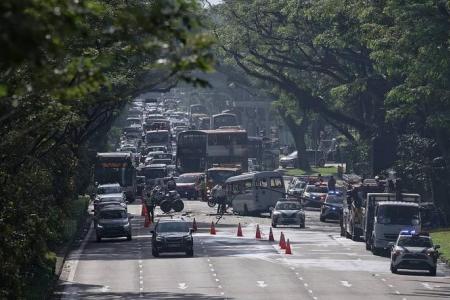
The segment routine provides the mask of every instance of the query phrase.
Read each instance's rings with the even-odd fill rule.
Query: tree
[[[196,0],[114,1],[87,0],[81,1],[52,0],[46,1],[24,0],[6,0],[0,2],[0,41],[2,45],[0,53],[0,192],[3,196],[0,201],[0,258],[3,262],[0,266],[0,298],[26,298],[23,287],[39,275],[38,270],[48,268],[48,251],[61,240],[61,223],[71,214],[66,210],[75,197],[76,185],[82,190],[78,176],[89,177],[89,169],[81,167],[90,165],[92,155],[87,148],[100,149],[102,145],[97,137],[106,135],[113,121],[136,92],[149,90],[162,82],[174,84],[180,79],[196,84],[204,83],[190,74],[193,69],[210,70],[212,58],[209,48],[213,40],[203,31],[199,5]]]

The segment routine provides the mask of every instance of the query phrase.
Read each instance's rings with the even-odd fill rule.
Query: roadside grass
[[[323,176],[329,176],[331,175],[336,176],[337,174],[337,167],[335,166],[330,166],[328,167],[313,167],[312,166],[311,171],[307,171],[300,169],[285,169],[287,170],[286,175],[291,176],[314,175],[318,175],[319,173]]]
[[[439,251],[445,260],[450,260],[450,228],[445,229],[440,231],[432,232],[431,235],[434,244],[438,244],[442,247],[439,250]]]

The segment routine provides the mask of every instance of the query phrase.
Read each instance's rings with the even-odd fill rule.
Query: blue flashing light
[[[402,230],[400,231],[400,235],[415,235],[416,233],[416,231],[415,230],[407,229],[406,230]]]

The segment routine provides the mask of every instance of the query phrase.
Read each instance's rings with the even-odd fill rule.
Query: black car
[[[132,239],[131,223],[130,220],[133,216],[129,216],[126,209],[120,205],[111,205],[105,207],[98,211],[95,224],[96,236],[97,241],[100,242],[102,238],[126,237],[128,241]]]
[[[324,223],[327,219],[336,220],[340,220],[340,217],[342,214],[344,198],[345,198],[343,194],[331,191],[327,195],[324,202],[324,206],[323,204],[320,211],[320,221]]]
[[[160,220],[157,222],[153,231],[151,231],[153,235],[152,238],[152,256],[158,257],[161,252],[185,252],[189,256],[193,256],[194,253],[193,248],[193,239],[192,234],[193,230],[189,228],[189,223],[184,220],[180,219],[172,219],[168,220]]]

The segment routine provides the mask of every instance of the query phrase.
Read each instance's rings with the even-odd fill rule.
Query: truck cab
[[[419,233],[421,229],[420,210],[420,195],[416,194],[371,193],[370,193],[367,196],[366,205],[364,215],[364,234],[366,245],[366,249],[371,250],[375,255],[389,248],[389,243],[396,241],[401,230],[414,230]]]

